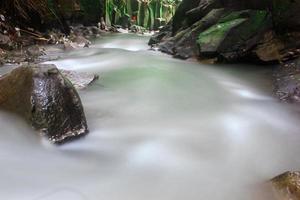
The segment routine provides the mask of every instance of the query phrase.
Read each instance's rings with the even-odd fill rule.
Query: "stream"
[[[58,60],[50,62],[55,64],[60,68],[99,74],[100,79],[80,93],[88,122],[90,133],[87,137],[61,146],[52,145],[42,139],[19,117],[0,111],[0,134],[0,199],[15,200],[266,200],[273,199],[272,192],[267,184],[269,179],[288,170],[299,170],[300,162],[300,121],[299,110],[296,106],[280,103],[272,97],[271,68],[265,66],[229,65],[215,65],[201,64],[193,60],[181,61],[161,53],[149,50],[147,42],[150,37],[127,34],[115,34],[105,36],[95,41],[91,47],[66,53],[52,51],[62,57]]]

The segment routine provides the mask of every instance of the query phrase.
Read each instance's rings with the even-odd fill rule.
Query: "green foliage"
[[[161,25],[155,23],[156,21],[160,22],[162,21],[166,22],[170,20],[174,14],[176,9],[179,2],[178,0],[106,0],[106,24],[121,24],[120,19],[127,17],[129,20],[132,19],[134,24],[150,29],[159,28],[157,27]]]

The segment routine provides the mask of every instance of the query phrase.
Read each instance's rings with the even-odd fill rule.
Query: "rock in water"
[[[300,200],[300,172],[286,172],[276,177],[271,180],[272,184],[278,198],[278,199],[283,200]]]
[[[94,74],[91,74],[83,72],[78,72],[70,70],[66,70],[60,69],[60,73],[69,80],[70,80],[73,85],[77,90],[81,90],[84,89],[98,79],[99,79],[99,76]]]
[[[31,66],[22,66],[14,70],[10,73],[0,78],[0,108],[19,114],[29,121],[34,128],[38,130],[49,139],[52,143],[60,144],[87,134],[88,130],[87,124],[82,104],[78,94],[72,83],[61,74],[55,65],[35,65]]]

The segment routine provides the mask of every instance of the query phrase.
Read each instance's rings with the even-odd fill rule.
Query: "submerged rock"
[[[89,46],[91,43],[89,40],[82,36],[77,36],[71,39],[71,41],[75,43],[80,47],[89,47]]]
[[[272,179],[271,182],[273,186],[275,193],[279,200],[299,200],[300,198],[300,172],[286,172]]]
[[[34,128],[38,130],[52,142],[58,144],[68,141],[87,134],[88,130],[86,119],[79,95],[69,80],[64,77],[54,65],[35,65],[31,66],[22,66],[14,70],[10,73],[0,78],[0,108],[19,114],[29,121]]]
[[[59,71],[63,74],[62,75],[72,82],[73,86],[77,89],[82,90],[80,89],[85,89],[86,87],[90,85],[96,80],[100,77],[99,76],[94,74],[91,74],[83,72],[79,72],[68,70],[64,70],[60,69]]]

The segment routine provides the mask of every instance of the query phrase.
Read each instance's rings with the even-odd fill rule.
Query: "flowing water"
[[[33,130],[22,120],[8,113],[0,112],[0,170],[0,199],[13,200],[232,200],[264,200],[272,198],[271,191],[264,185],[269,179],[287,170],[298,170],[300,165],[300,118],[296,107],[279,103],[271,96],[270,69],[262,67],[235,65],[215,66],[200,64],[195,61],[180,61],[155,51],[149,51],[146,43],[149,38],[133,35],[120,34],[102,37],[90,48],[61,54],[62,58],[52,63],[62,68],[100,74],[100,79],[87,89],[80,92],[90,129],[90,134],[83,139],[61,146],[54,146],[39,138]]]

